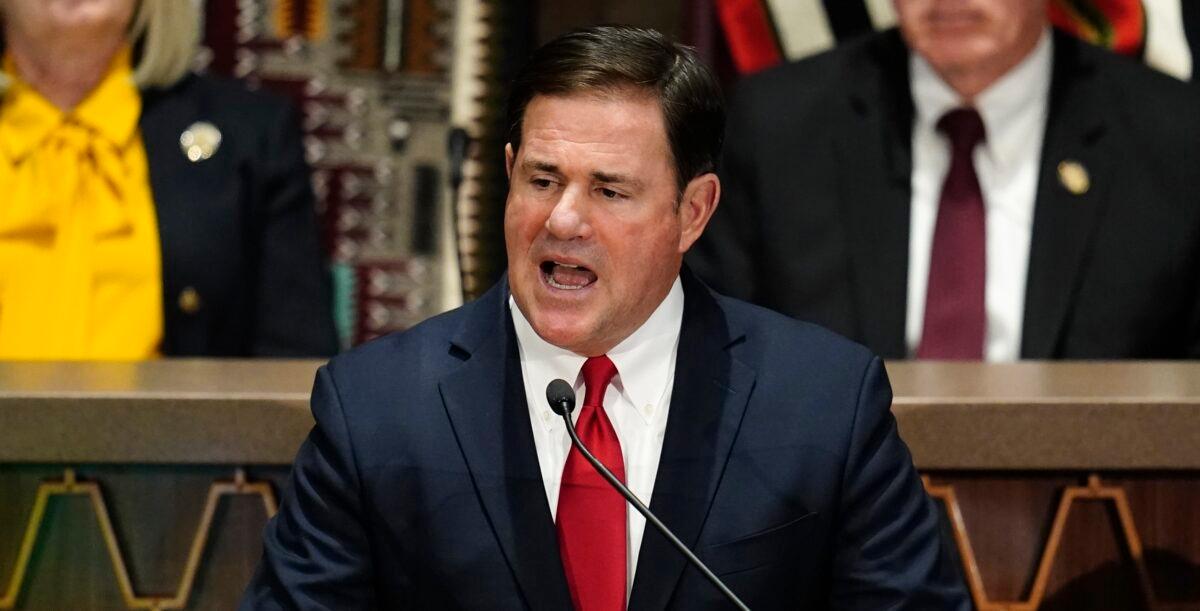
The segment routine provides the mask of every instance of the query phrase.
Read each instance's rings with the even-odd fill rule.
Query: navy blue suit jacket
[[[266,529],[262,562],[242,604],[242,609],[569,609],[571,605],[530,426],[505,281],[474,303],[332,359],[317,375],[312,404],[316,425],[300,451],[280,511]],[[651,507],[752,609],[956,609],[968,607],[966,591],[941,539],[938,516],[920,481],[890,413],[891,393],[881,361],[862,347],[813,326],[711,292],[684,271],[685,308],[671,406]],[[717,591],[656,532],[647,527],[632,588],[629,610],[730,608]]]

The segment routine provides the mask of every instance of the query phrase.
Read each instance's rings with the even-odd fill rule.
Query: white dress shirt
[[[649,507],[660,458],[672,390],[684,301],[682,286],[677,277],[667,296],[642,326],[606,354],[618,370],[605,395],[604,408],[620,441],[625,470],[625,484]],[[546,386],[555,378],[574,383],[578,406],[582,406],[584,389],[581,370],[586,358],[548,343],[538,336],[510,296],[509,304],[518,342],[524,383],[534,441],[551,514],[556,517],[561,478],[571,443],[561,417],[553,413],[546,402]],[[632,584],[645,524],[642,515],[627,505],[627,598]]]
[[[985,285],[986,331],[984,358],[988,361],[1014,361],[1020,356],[1027,271],[1039,169],[1047,115],[1052,62],[1052,36],[1047,29],[1029,56],[977,96],[973,105],[982,117],[987,137],[972,154],[985,205],[986,267]],[[906,344],[909,355],[915,355],[922,334],[931,249],[941,191],[950,163],[949,140],[935,128],[944,113],[964,105],[958,94],[944,82],[924,59],[914,53],[910,55],[910,88],[916,113],[912,134],[912,186],[906,320]]]

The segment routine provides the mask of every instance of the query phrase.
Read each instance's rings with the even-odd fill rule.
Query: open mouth
[[[588,268],[578,265],[563,263],[551,260],[540,263],[540,271],[545,282],[553,288],[564,290],[579,290],[589,286],[597,281],[597,275]]]

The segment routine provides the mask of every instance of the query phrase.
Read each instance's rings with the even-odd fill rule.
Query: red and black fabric
[[[736,68],[739,74],[747,74],[759,71],[782,62],[784,57],[780,42],[770,15],[769,7],[761,0],[717,0],[716,5],[717,14]]]
[[[1145,48],[1146,34],[1146,12],[1141,0],[1054,0],[1048,4],[1048,11],[1051,22],[1057,27],[1079,38],[1129,56],[1140,56]]]

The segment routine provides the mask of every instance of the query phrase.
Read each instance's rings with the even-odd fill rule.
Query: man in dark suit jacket
[[[574,472],[579,456],[546,408],[544,390],[556,367],[586,393],[575,429],[665,522],[752,609],[962,609],[968,605],[964,586],[943,544],[937,514],[897,433],[883,363],[865,349],[814,326],[712,293],[681,266],[682,255],[701,233],[720,197],[714,168],[724,118],[714,78],[690,52],[652,31],[610,25],[573,32],[540,49],[513,85],[507,158],[511,182],[504,226],[510,267],[505,279],[474,303],[341,355],[318,372],[312,403],[316,426],[300,450],[281,508],[266,530],[262,563],[243,600],[242,609],[729,609],[729,602],[658,533],[648,528],[590,468]],[[592,364],[614,362],[616,378],[594,383]],[[629,398],[639,388],[657,387],[645,407]],[[668,372],[660,379],[641,379],[647,370]]]
[[[904,358],[917,352],[911,325],[911,227],[914,177],[913,129],[917,120],[911,83],[913,23],[942,9],[996,11],[1005,20],[1032,7],[1034,35],[1044,27],[1044,1],[948,3],[925,0],[897,1],[901,29],[876,34],[820,56],[753,76],[739,87],[732,109],[721,175],[725,201],[689,260],[698,274],[718,290],[824,326],[863,343],[886,358]],[[1013,299],[1012,330],[1020,330],[1007,358],[1192,358],[1200,355],[1200,98],[1184,85],[1136,63],[1057,33],[1046,37],[1053,47],[1040,164],[1031,169],[1031,214],[1027,246],[997,244],[997,257],[1027,256],[1028,266],[1007,261],[1026,273],[1005,291]],[[917,56],[939,68],[928,47],[917,45]],[[989,293],[988,323],[995,322]]]

